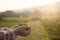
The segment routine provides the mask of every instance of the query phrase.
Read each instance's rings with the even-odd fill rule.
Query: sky
[[[40,6],[52,3],[60,1],[60,0],[0,0],[0,11],[11,10],[21,9],[25,8],[29,8],[33,7]]]

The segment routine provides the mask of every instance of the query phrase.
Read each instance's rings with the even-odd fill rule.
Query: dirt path
[[[31,25],[31,34],[29,36],[25,37],[18,37],[17,40],[49,40],[47,36],[47,35],[46,31],[45,31],[43,26],[40,21],[31,21],[27,23]]]

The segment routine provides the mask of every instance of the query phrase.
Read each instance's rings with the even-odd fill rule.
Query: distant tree
[[[35,18],[33,19],[38,20],[42,21],[41,20],[41,16],[42,18],[41,13],[39,9],[35,9],[34,14],[35,14]]]
[[[13,17],[20,16],[18,14],[10,10],[6,10],[8,11],[3,12],[2,11],[0,15],[4,17]]]
[[[21,16],[26,17],[32,16],[32,13],[28,11],[25,11],[21,13]]]
[[[0,13],[0,20],[2,20],[2,15]]]
[[[41,15],[41,13],[39,9],[35,9],[34,13],[35,15],[40,17]]]

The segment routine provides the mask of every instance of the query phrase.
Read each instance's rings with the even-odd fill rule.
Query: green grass
[[[46,32],[40,22],[38,21],[34,22],[36,21],[32,21],[27,24],[30,24],[32,29],[31,30],[31,34],[29,36],[25,37],[21,37],[21,35],[19,38],[18,36],[16,40],[48,40],[48,38]],[[0,27],[11,27],[11,26],[20,24],[20,22],[0,22]]]
[[[0,27],[11,27],[15,25],[20,25],[18,24],[25,23],[23,22],[27,20],[26,18],[25,20],[20,18],[21,17],[4,17],[3,20],[0,20]]]
[[[29,36],[25,37],[19,37],[15,40],[49,40],[47,33],[44,29],[41,23],[39,22],[41,21],[32,21],[27,23],[31,25],[31,34]]]
[[[5,19],[6,21],[6,19],[10,21],[13,20],[18,20],[19,22],[20,18],[21,17],[6,17],[2,18]]]
[[[28,36],[24,37],[18,36],[16,40],[49,40],[48,35],[44,28],[44,27],[41,23],[40,21],[31,21],[27,23],[31,25],[31,34]],[[12,27],[14,25],[18,25],[22,23],[23,22],[15,21],[0,21],[0,27]],[[10,18],[6,18],[4,19],[8,19]],[[12,20],[14,19],[12,18],[11,18]],[[17,21],[19,19],[18,17]],[[15,19],[16,19],[16,18],[15,17]]]
[[[5,21],[7,22],[3,21],[0,21],[0,27],[12,27],[12,26],[20,24],[20,22],[13,22]]]

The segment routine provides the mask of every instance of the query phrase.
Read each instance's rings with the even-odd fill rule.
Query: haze
[[[0,0],[0,11],[11,10],[21,9],[25,8],[29,8],[39,6],[48,4],[60,1],[58,0]]]

